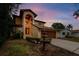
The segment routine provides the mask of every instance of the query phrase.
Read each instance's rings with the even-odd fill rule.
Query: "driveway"
[[[51,42],[51,44],[59,47],[67,50],[74,53],[79,54],[79,43],[78,42],[74,42],[66,40],[60,39],[52,39]]]

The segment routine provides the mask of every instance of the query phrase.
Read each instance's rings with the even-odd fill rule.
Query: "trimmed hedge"
[[[36,38],[32,37],[34,38],[30,37],[26,37],[26,40],[33,43],[40,43],[41,39],[42,38]]]
[[[5,38],[4,37],[0,37],[0,48],[5,41]]]
[[[14,38],[16,39],[20,39],[24,37],[23,36],[21,32],[18,32],[14,34]]]
[[[52,38],[45,38],[45,40],[42,39],[44,38],[36,38],[32,37],[34,38],[30,37],[26,37],[26,41],[27,40],[33,43],[38,43],[36,44],[40,43],[44,43],[42,42],[49,43],[50,43],[51,39]]]
[[[36,40],[40,40],[40,38],[28,37],[26,37],[27,41],[29,39]]]

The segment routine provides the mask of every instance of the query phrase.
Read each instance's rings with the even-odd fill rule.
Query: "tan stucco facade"
[[[22,19],[19,18],[21,17],[16,17],[15,20],[15,24],[20,25],[22,25]]]
[[[22,20],[23,20],[23,37],[25,40],[26,36],[32,37],[32,25],[34,17],[32,13],[30,12],[24,12]],[[28,19],[26,19],[26,17],[27,15],[30,15],[32,17]],[[27,34],[26,35],[26,30],[27,28],[29,33]]]
[[[41,30],[35,26],[33,24],[32,27],[32,36],[35,38],[41,38]]]
[[[23,38],[26,39],[26,37],[30,37],[41,38],[41,33],[40,29],[33,25],[34,20],[34,16],[33,13],[32,13],[29,11],[24,11],[22,15],[22,16],[17,17],[19,16],[15,17],[15,23],[17,26],[15,28],[16,33],[17,31],[21,31],[23,34]],[[31,17],[29,19],[27,15],[30,15]]]

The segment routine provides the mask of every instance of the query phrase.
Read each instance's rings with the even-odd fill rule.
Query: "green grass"
[[[28,55],[28,54],[30,51],[30,46],[26,45],[28,46],[24,46],[16,44],[17,45],[12,45],[12,46],[8,48],[9,54],[10,55]]]
[[[27,56],[36,55],[40,55],[40,52],[37,45],[32,45],[34,44],[29,43],[25,40],[11,40],[7,42],[6,42],[1,49],[3,50],[0,50],[1,54],[0,52],[0,55],[4,55],[15,56]]]
[[[61,49],[52,45],[48,44],[46,44],[46,48],[45,46],[46,51],[41,51],[42,45],[37,44],[37,45],[29,42],[25,40],[7,40],[0,49],[0,56],[42,56],[42,55],[47,56],[51,56],[55,55],[53,56],[59,55],[57,56],[65,54],[63,55],[74,55],[74,54],[67,51],[63,49]]]

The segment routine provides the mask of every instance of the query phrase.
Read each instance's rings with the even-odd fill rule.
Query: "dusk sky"
[[[45,25],[50,27],[52,23],[56,22],[60,22],[64,24],[64,25],[71,24],[73,25],[74,29],[79,29],[79,20],[75,19],[73,16],[74,11],[78,10],[79,8],[79,4],[73,4],[69,3],[71,4],[66,3],[68,4],[64,3],[28,3],[24,4],[21,4],[20,9],[30,9],[34,11],[38,16],[36,18],[37,20],[41,20],[47,22]]]

